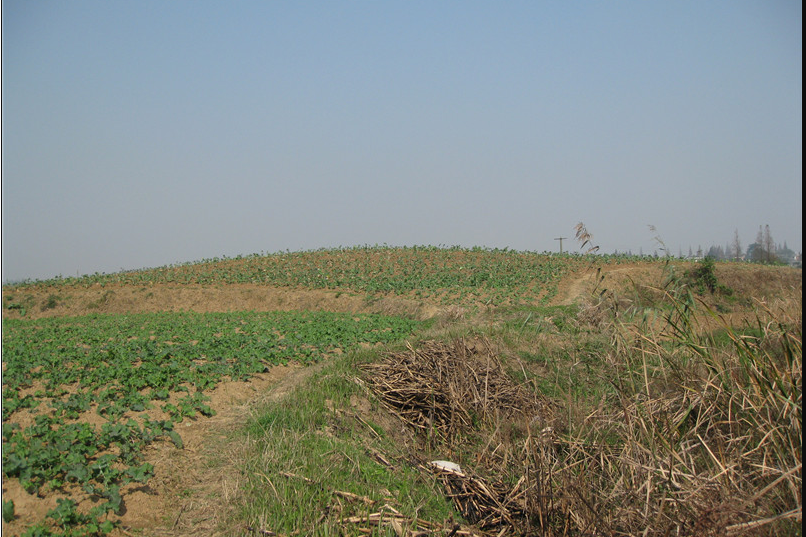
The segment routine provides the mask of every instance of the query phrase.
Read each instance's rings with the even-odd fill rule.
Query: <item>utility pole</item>
[[[560,243],[560,252],[562,255],[563,251],[562,246],[562,241],[568,238],[564,237],[558,237],[560,238],[556,238],[553,240],[558,240]]]

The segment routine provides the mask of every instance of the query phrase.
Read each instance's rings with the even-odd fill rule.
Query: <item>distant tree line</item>
[[[771,264],[785,264],[801,266],[802,258],[802,253],[797,253],[790,249],[785,242],[778,245],[773,238],[769,225],[765,226],[759,226],[755,241],[747,246],[746,250],[742,250],[742,244],[737,230],[735,230],[733,240],[724,246],[714,245],[709,248],[703,253],[702,249],[698,248],[697,256],[692,254],[691,248],[689,248],[689,257],[708,257],[718,260],[725,260],[744,261]]]
[[[769,225],[760,226],[755,241],[744,249],[737,230],[735,230],[733,239],[725,245],[713,245],[704,250],[701,246],[694,250],[689,246],[687,256],[680,247],[677,258],[684,259],[703,259],[707,257],[716,260],[742,261],[769,264],[786,264],[798,267],[802,267],[802,253],[791,250],[786,243],[778,244],[773,239]],[[629,250],[621,252],[616,250],[613,255],[623,255],[632,256],[633,252]],[[664,247],[661,255],[671,257],[672,253]],[[656,258],[660,257],[656,249],[651,256]],[[647,257],[641,248],[638,255],[642,257]]]

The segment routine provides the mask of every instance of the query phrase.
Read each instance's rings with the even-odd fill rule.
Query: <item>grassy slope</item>
[[[551,401],[561,411],[543,418],[544,425],[562,429],[567,438],[616,434],[611,429],[588,424],[590,432],[583,431],[584,417],[621,393],[607,381],[616,341],[626,344],[637,321],[611,314],[637,305],[644,314],[665,312],[658,296],[670,271],[660,263],[606,259],[601,266],[609,275],[599,284],[587,258],[565,258],[563,263],[538,263],[540,256],[503,252],[418,249],[361,249],[350,251],[308,253],[291,256],[216,261],[120,276],[49,282],[3,289],[4,317],[53,315],[86,311],[147,311],[163,288],[223,289],[236,287],[253,294],[274,286],[292,285],[298,294],[285,296],[285,307],[293,307],[295,299],[307,309],[369,310],[383,300],[387,309],[405,303],[398,311],[423,316],[437,314],[431,329],[420,337],[450,341],[458,337],[488,337],[514,376]],[[254,413],[244,429],[236,430],[228,440],[248,446],[235,459],[243,476],[237,485],[242,491],[227,504],[230,514],[221,526],[233,532],[245,525],[264,530],[326,534],[344,527],[344,517],[365,515],[387,504],[407,516],[442,523],[454,514],[435,477],[411,465],[411,454],[437,458],[444,453],[504,478],[515,478],[507,464],[491,463],[489,439],[499,440],[503,450],[522,446],[524,429],[510,423],[506,439],[500,428],[467,436],[463,448],[443,443],[425,443],[403,429],[359,382],[358,363],[379,359],[375,351],[333,359],[280,402],[271,402]],[[718,280],[735,291],[732,297],[705,295],[704,304],[724,314],[730,324],[739,325],[755,315],[754,298],[791,312],[800,309],[800,272],[782,268],[717,265]],[[593,288],[611,290],[606,307],[591,308],[586,298]],[[273,301],[238,302],[250,309],[279,309]],[[210,310],[203,299],[185,308]],[[691,265],[679,262],[676,274],[683,274]],[[122,304],[115,298],[137,288]],[[338,301],[346,296],[355,299],[348,303]],[[609,523],[633,524],[632,519]],[[525,264],[533,265],[523,277]]]

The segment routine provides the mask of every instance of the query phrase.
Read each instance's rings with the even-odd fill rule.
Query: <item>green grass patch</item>
[[[408,461],[409,454],[397,439],[384,432],[384,427],[375,422],[378,410],[377,403],[365,388],[355,381],[358,375],[355,357],[343,357],[330,362],[305,383],[281,400],[258,410],[242,433],[254,442],[253,448],[242,469],[248,484],[241,502],[240,516],[246,525],[257,530],[310,535],[358,534],[358,525],[345,524],[342,520],[355,516],[365,516],[387,504],[407,517],[441,522],[455,515],[450,502],[443,496],[435,479],[419,470]]]

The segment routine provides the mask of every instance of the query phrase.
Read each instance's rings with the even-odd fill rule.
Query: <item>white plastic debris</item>
[[[437,468],[447,471],[458,473],[462,474],[461,468],[458,464],[448,461],[439,460],[435,460],[430,462],[431,465]]]

